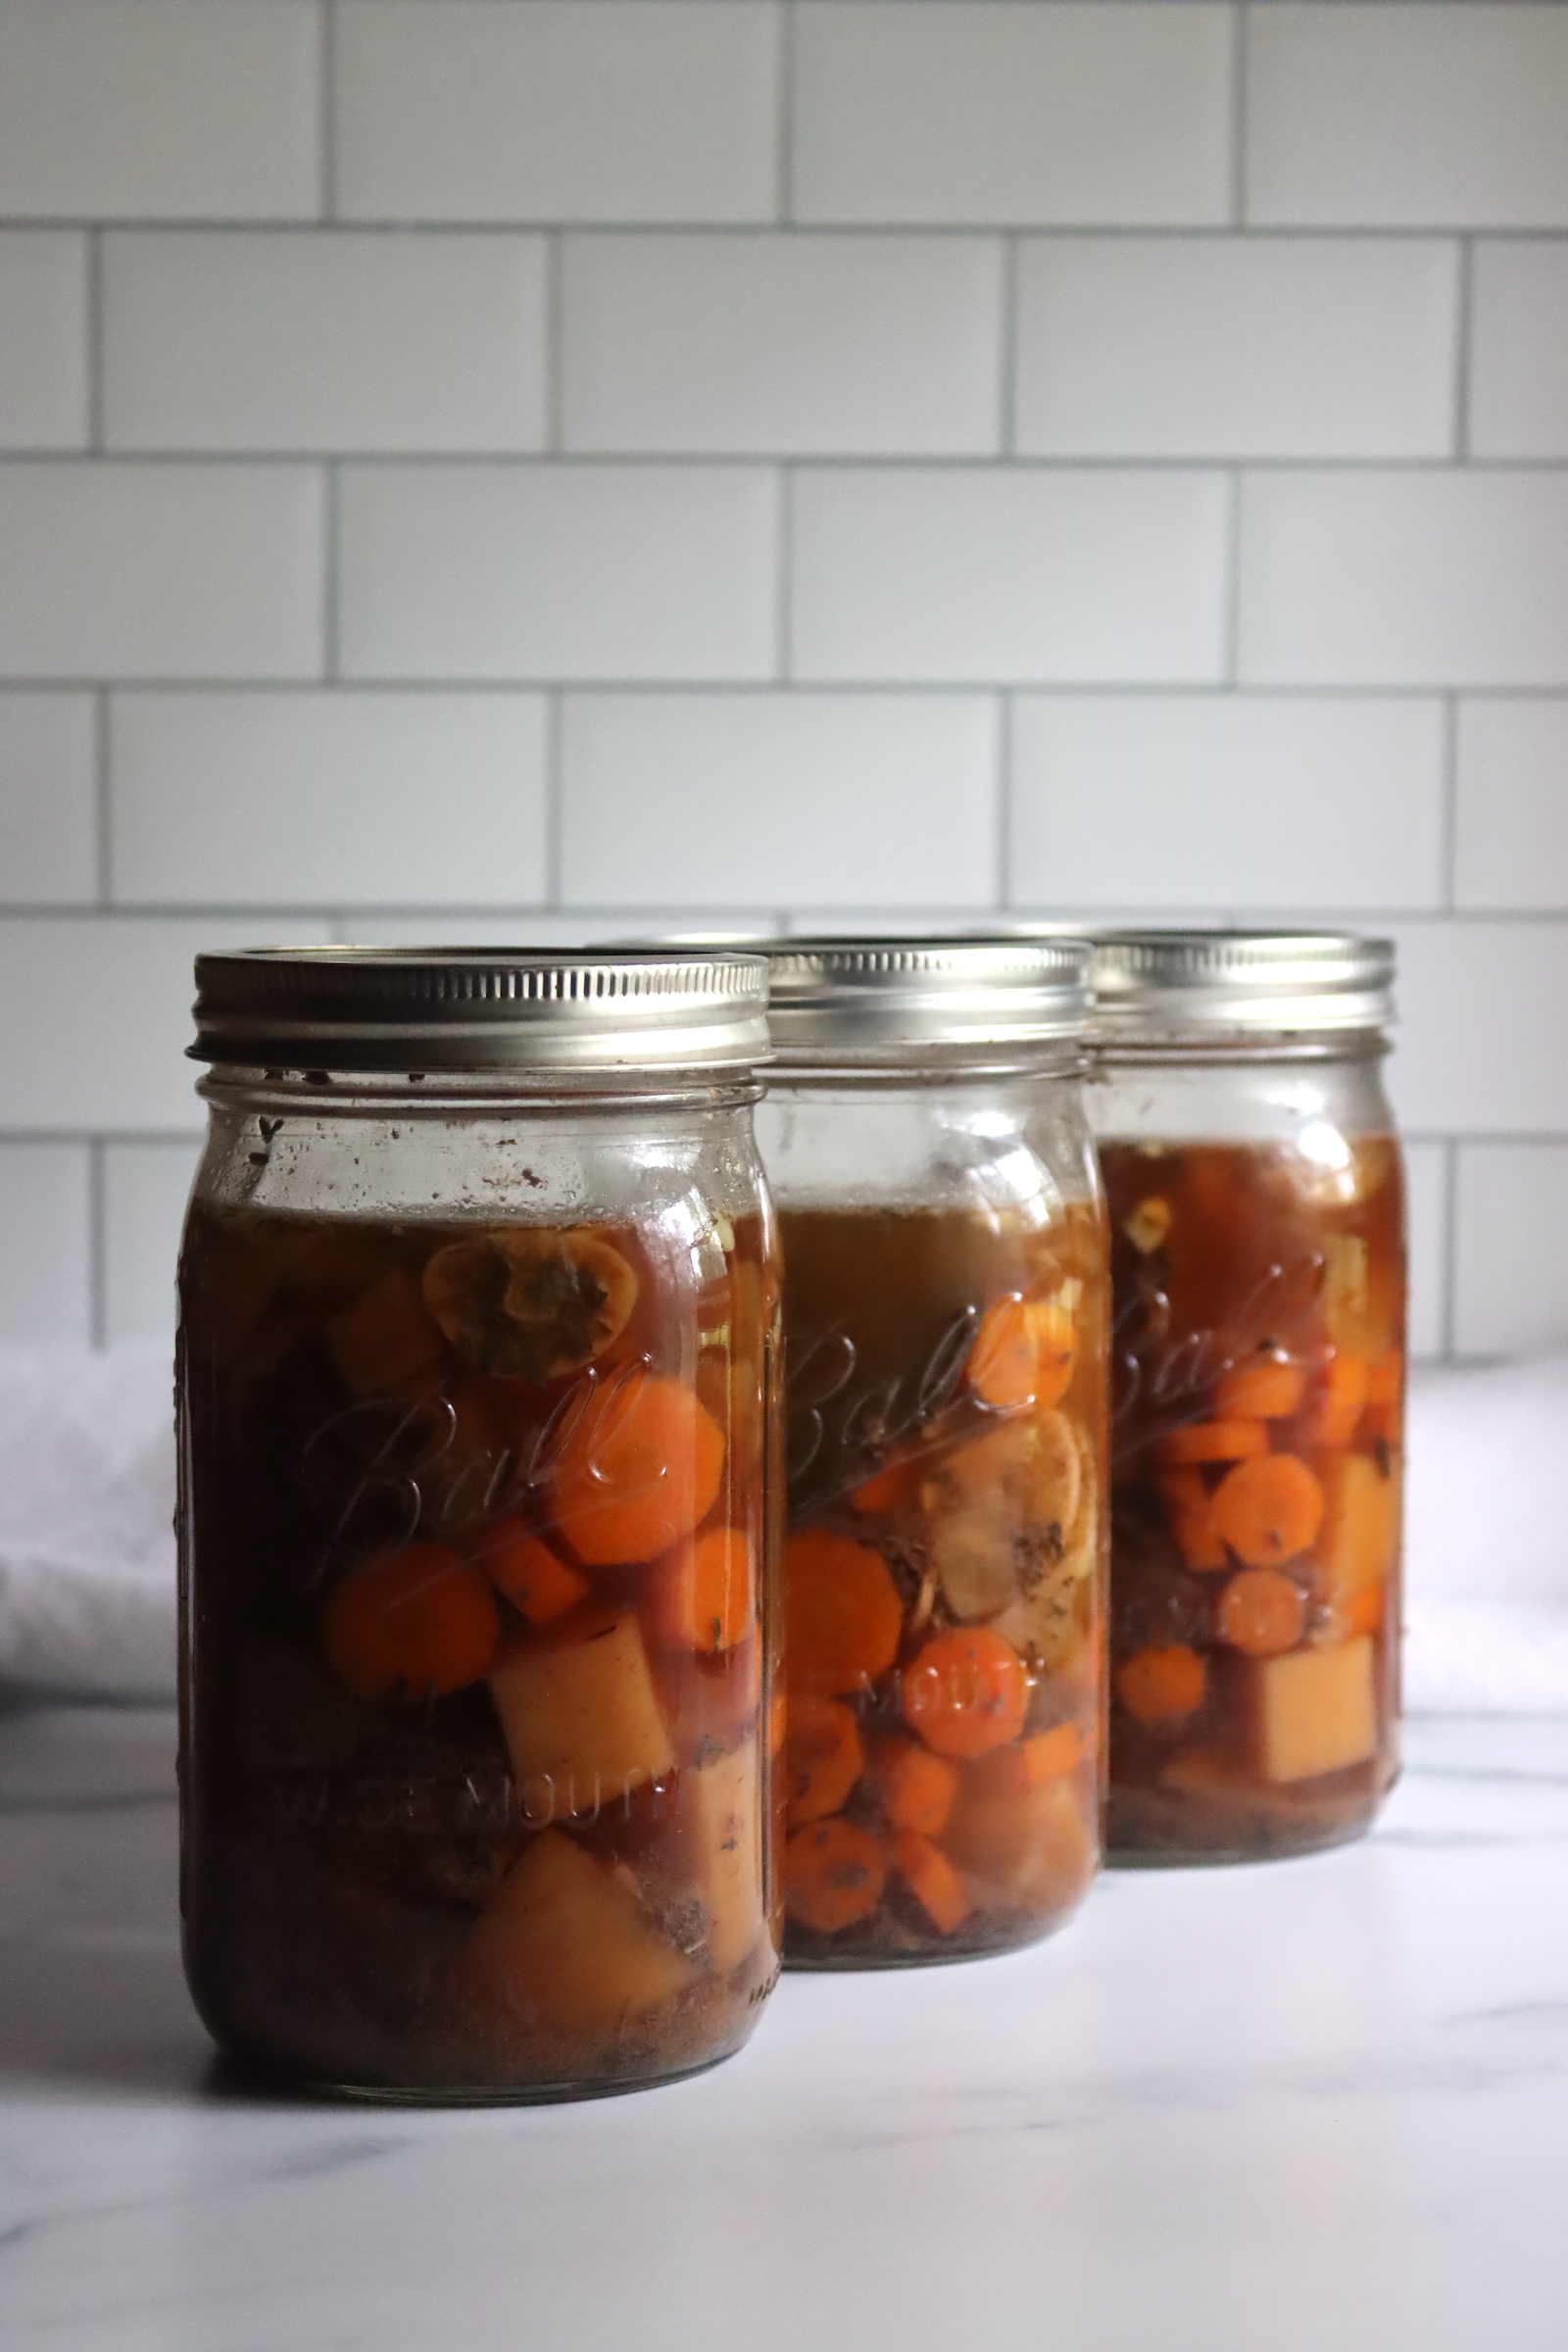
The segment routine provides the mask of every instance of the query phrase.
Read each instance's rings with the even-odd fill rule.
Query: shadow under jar
[[[1308,1851],[1355,1838],[1367,1828],[1396,1775],[1406,1227],[1400,1154],[1380,1071],[1392,1006],[1393,951],[1387,942],[1330,935],[1127,932],[1096,938],[1101,1067],[1089,1095],[1110,1212],[1114,1284],[1109,1859],[1122,1864],[1234,1861]]]
[[[203,2018],[226,2051],[299,2082],[368,2095],[530,2100],[628,2088],[707,2067],[745,2041],[778,1971],[766,1726],[774,1713],[776,1556],[763,1485],[777,1431],[778,1288],[773,1220],[753,1139],[754,1063],[765,1051],[765,968],[758,958],[559,957],[517,952],[275,951],[199,958],[196,1013],[211,1125],[182,1248],[179,1332],[182,1896],[186,1972]]]
[[[788,1481],[786,1959],[799,1967],[864,1967],[956,1959],[1029,1943],[1057,1924],[1079,1901],[1098,1867],[1102,1765],[1107,1275],[1103,1212],[1080,1092],[1088,951],[1081,945],[990,947],[925,942],[791,942],[769,952],[775,1070],[758,1122],[784,1236]]]

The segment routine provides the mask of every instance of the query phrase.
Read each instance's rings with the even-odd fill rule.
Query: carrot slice
[[[592,1567],[645,1561],[672,1547],[699,1524],[715,1500],[722,1477],[725,1449],[723,1435],[690,1389],[674,1379],[655,1375],[639,1364],[594,1391],[566,1434],[552,1478],[555,1522],[580,1559]]]
[[[1281,1357],[1271,1355],[1231,1369],[1217,1380],[1213,1393],[1214,1411],[1218,1417],[1270,1420],[1288,1418],[1298,1409],[1306,1387],[1306,1370]]]
[[[487,1535],[480,1548],[479,1563],[506,1597],[533,1626],[543,1626],[568,1611],[586,1596],[590,1589],[588,1580],[562,1560],[522,1520],[502,1520]]]
[[[1115,1678],[1117,1695],[1126,1711],[1148,1728],[1164,1728],[1185,1720],[1201,1705],[1206,1690],[1207,1673],[1204,1659],[1190,1646],[1178,1644],[1142,1649],[1120,1665]]]
[[[1337,1353],[1325,1367],[1307,1417],[1306,1431],[1308,1442],[1330,1447],[1348,1445],[1368,1396],[1369,1368],[1362,1359],[1343,1352]]]
[[[902,1626],[902,1608],[897,1588],[882,1555],[868,1546],[816,1529],[793,1537],[786,1549],[786,1667],[793,1689],[832,1695],[857,1691],[887,1670],[897,1657]]]
[[[653,1630],[663,1646],[710,1654],[733,1647],[747,1637],[754,1619],[756,1579],[752,1547],[744,1533],[729,1527],[717,1527],[701,1532],[660,1567],[652,1607]]]
[[[960,1758],[978,1756],[1016,1739],[1022,1727],[1029,1696],[1028,1677],[1020,1657],[1003,1638],[986,1628],[969,1628],[941,1634],[925,1644],[904,1676],[902,1704],[905,1720],[937,1754]]]
[[[918,1469],[911,1460],[892,1463],[878,1471],[851,1491],[848,1497],[850,1507],[858,1513],[868,1515],[892,1514],[909,1507],[915,1500],[918,1485]]]
[[[885,1883],[886,1861],[880,1844],[869,1833],[839,1818],[800,1828],[788,1840],[783,1854],[782,1875],[786,1904],[791,1915],[806,1927],[828,1935],[869,1916],[878,1906]]]
[[[1349,1637],[1374,1634],[1381,1629],[1386,1611],[1386,1588],[1381,1584],[1364,1587],[1350,1595],[1345,1604],[1343,1614],[1345,1632]]]
[[[1033,1787],[1076,1771],[1088,1751],[1088,1742],[1083,1728],[1075,1722],[1064,1722],[1022,1742],[1019,1752],[1025,1783]]]
[[[1368,1367],[1366,1401],[1367,1406],[1396,1407],[1401,1399],[1403,1388],[1403,1370],[1402,1357],[1397,1349],[1394,1349]]]
[[[953,1807],[958,1777],[956,1765],[907,1740],[894,1739],[881,1743],[875,1753],[874,1768],[887,1815],[895,1827],[934,1838],[943,1831]]]
[[[770,1758],[777,1756],[783,1747],[787,1732],[788,1717],[787,1696],[783,1684],[779,1683],[774,1689],[769,1700],[767,1722],[768,1754]]]
[[[907,1829],[895,1832],[889,1843],[892,1863],[940,1934],[951,1936],[968,1915],[971,1907],[956,1872],[945,1854],[926,1837]]]
[[[1015,1295],[995,1303],[983,1316],[969,1356],[968,1383],[983,1402],[1002,1409],[1033,1403],[1043,1407],[1055,1405],[1070,1384],[1076,1355],[1076,1337],[1069,1312],[1055,1300],[1027,1300]]]
[[[342,1578],[328,1594],[321,1616],[321,1641],[328,1665],[349,1690],[364,1699],[416,1701],[461,1690],[482,1679],[489,1667],[500,1632],[496,1606],[486,1578],[444,1544],[422,1541],[378,1555]]]
[[[1300,1640],[1305,1624],[1305,1602],[1300,1589],[1278,1569],[1255,1567],[1243,1569],[1225,1586],[1217,1608],[1216,1629],[1222,1642],[1251,1657],[1267,1657],[1295,1648]]]
[[[1200,1572],[1224,1569],[1229,1563],[1226,1549],[1214,1526],[1211,1494],[1196,1467],[1162,1472],[1156,1481],[1171,1528],[1186,1567]]]
[[[808,1695],[796,1697],[789,1710],[784,1753],[790,1826],[805,1825],[840,1811],[863,1770],[864,1758],[858,1728],[851,1710],[839,1701]]]
[[[1217,1486],[1212,1500],[1214,1528],[1224,1542],[1248,1567],[1274,1566],[1298,1555],[1313,1544],[1324,1516],[1323,1487],[1306,1465],[1290,1454],[1274,1454],[1238,1463]]]
[[[1155,1442],[1155,1457],[1161,1467],[1174,1468],[1193,1465],[1232,1462],[1266,1453],[1269,1446],[1268,1431],[1262,1420],[1217,1420],[1190,1424],[1164,1433]]]

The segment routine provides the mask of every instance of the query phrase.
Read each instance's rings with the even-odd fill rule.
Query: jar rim
[[[1094,926],[1084,933],[1045,922],[1008,927],[1008,936],[1048,940],[1061,935],[1086,937],[1091,946],[1095,1042],[1108,1052],[1150,1044],[1205,1043],[1222,1037],[1383,1030],[1395,1020],[1396,943],[1385,937],[1307,928]]]

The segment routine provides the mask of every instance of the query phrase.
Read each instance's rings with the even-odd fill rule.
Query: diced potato
[[[1377,1725],[1372,1640],[1364,1635],[1336,1647],[1298,1650],[1250,1664],[1253,1698],[1253,1730],[1259,1766],[1270,1783],[1288,1783],[1313,1778],[1369,1760],[1377,1749]]]
[[[958,1868],[1014,1902],[1031,1909],[1043,1909],[1072,1900],[1090,1883],[1096,1859],[1083,1791],[1075,1779],[1056,1777],[1032,1785],[1015,1749],[1002,1749],[964,1768],[952,1816],[939,1842]]]
[[[425,1308],[417,1286],[403,1270],[394,1268],[368,1287],[351,1305],[330,1319],[323,1327],[324,1338],[344,1384],[355,1396],[388,1396],[434,1371],[444,1358],[442,1336]]]
[[[703,1902],[708,1948],[713,1967],[726,1975],[753,1951],[764,1930],[761,1867],[760,1792],[755,1751],[749,1743],[684,1774],[681,1788],[698,1846],[698,1874]]]
[[[1326,1602],[1342,1605],[1364,1588],[1381,1582],[1393,1569],[1397,1550],[1399,1528],[1399,1497],[1397,1481],[1367,1454],[1347,1454],[1331,1461],[1323,1471],[1326,1510],[1316,1548]]]
[[[670,2001],[695,1979],[696,1966],[662,1939],[645,1915],[628,1872],[604,1867],[560,1830],[546,1830],[508,1874],[473,1930],[466,1948],[465,1973],[470,1987],[543,2031],[569,2035],[612,2034],[622,2022]]]
[[[534,1643],[513,1650],[492,1670],[490,1685],[508,1744],[525,1817],[538,1824],[592,1812],[669,1773],[675,1757],[634,1613],[593,1620],[574,1640]]]

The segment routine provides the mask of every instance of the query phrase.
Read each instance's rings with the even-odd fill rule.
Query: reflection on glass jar
[[[560,1036],[540,1035],[527,1004],[491,1038],[489,1066],[444,1067],[440,997],[410,1036],[406,975],[555,969],[548,958],[388,958],[319,973],[306,957],[203,959],[198,1020],[234,999],[249,1029],[207,1082],[214,1124],[188,1225],[181,1274],[182,1555],[185,1581],[184,1893],[188,1973],[218,2039],[245,2058],[331,2087],[433,2096],[553,2096],[657,2081],[713,2061],[743,2041],[778,1970],[767,1749],[777,1563],[762,1492],[776,1384],[778,1298],[770,1212],[752,1145],[750,1057],[763,1045],[760,966],[695,964],[662,997],[663,1029],[626,1039],[613,1084],[581,1065],[616,1008],[591,994]],[[321,1017],[404,1026],[369,1069],[286,1075],[300,1045],[269,1033],[280,970]],[[374,1049],[328,1038],[310,1047],[329,1066]]]
[[[771,956],[776,1070],[760,1124],[784,1234],[788,1397],[786,1953],[796,1965],[861,1966],[960,1957],[1032,1941],[1075,1907],[1098,1866],[1102,1737],[1105,1380],[1108,1312],[1103,1216],[1078,1093],[1086,952],[907,943],[795,943]]]
[[[1114,1279],[1110,1852],[1119,1860],[1235,1859],[1306,1850],[1355,1836],[1370,1823],[1396,1771],[1398,1591],[1405,1291],[1403,1174],[1379,1072],[1393,956],[1384,943],[1288,935],[1103,934],[1097,966],[1106,1007],[1102,1074],[1090,1093],[1111,1218]]]

